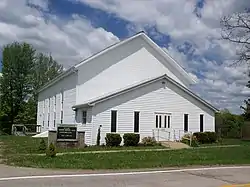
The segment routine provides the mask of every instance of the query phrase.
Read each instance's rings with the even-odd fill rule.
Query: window
[[[75,120],[77,123],[78,119],[78,111],[79,110],[75,109]]]
[[[63,111],[61,109],[61,120],[60,121],[62,125],[63,123]]]
[[[42,115],[43,121],[43,126],[44,128],[45,120],[45,101],[43,101],[43,117]]]
[[[64,97],[64,93],[65,92],[61,91],[61,109],[63,109]]]
[[[134,112],[134,132],[139,132],[139,112]]]
[[[158,115],[156,115],[156,128],[158,128]]]
[[[203,130],[204,126],[203,128],[204,124],[204,115],[202,113],[200,116],[200,132],[203,132],[204,128]]]
[[[48,128],[49,126],[50,113],[48,113]]]
[[[50,115],[50,97],[48,100],[48,124],[47,124],[49,128]]]
[[[54,96],[54,113],[56,110],[56,96]]]
[[[56,120],[56,112],[54,112],[54,126],[55,128]]]
[[[82,123],[85,124],[86,124],[87,120],[87,111],[82,111]]]
[[[188,131],[188,114],[184,114],[184,131]]]
[[[161,114],[159,117],[159,128],[161,128]]]
[[[168,128],[170,128],[170,116],[168,116]]]
[[[61,93],[61,118],[60,121],[62,125],[63,123],[63,110],[64,98],[64,94],[62,90]]]
[[[117,118],[117,111],[111,111],[111,132],[116,132]]]
[[[167,116],[164,116],[164,128],[168,127],[167,126]]]
[[[171,114],[169,113],[156,113],[156,119],[155,124],[156,122],[156,128],[170,128],[170,118]]]

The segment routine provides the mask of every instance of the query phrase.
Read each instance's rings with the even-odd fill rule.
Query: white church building
[[[57,124],[77,124],[77,131],[85,131],[85,143],[88,145],[95,145],[96,141],[98,128],[101,126],[101,143],[105,143],[105,139],[106,133],[118,133],[122,135],[125,133],[139,133],[142,138],[146,136],[153,136],[158,137],[159,141],[172,140],[180,139],[184,132],[215,131],[215,113],[217,109],[190,91],[189,86],[195,82],[189,74],[172,58],[147,36],[143,31],[131,37],[113,45],[86,59],[66,71],[44,86],[39,91],[37,119],[37,124],[41,126],[41,132],[57,128]]]

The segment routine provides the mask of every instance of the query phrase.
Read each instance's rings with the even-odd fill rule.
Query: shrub
[[[124,142],[124,146],[137,146],[139,142],[140,138],[140,135],[139,134],[129,133],[125,133],[123,136]]]
[[[193,134],[197,139],[199,143],[204,144],[209,142],[208,135],[206,133],[202,132],[197,132],[193,133]]]
[[[184,143],[192,147],[198,147],[199,145],[199,143],[195,135],[187,134],[186,134],[182,137],[181,142]],[[191,145],[190,145],[190,141],[191,137],[189,136],[192,136]]]
[[[38,147],[39,151],[45,151],[47,148],[47,146],[44,139],[43,139],[40,141],[39,148]]]
[[[217,140],[217,134],[214,132],[210,132],[208,131],[203,133],[207,134],[208,140],[207,144],[208,143],[215,143]]]
[[[122,140],[121,136],[120,135],[120,134],[111,133],[107,133],[105,139],[107,147],[108,146],[119,146]]]
[[[100,144],[100,137],[101,139],[100,134],[100,127],[98,128],[97,139],[97,146],[101,145]]]
[[[142,140],[142,144],[146,146],[153,146],[157,144],[157,143],[154,137],[153,137],[147,136],[149,137],[144,137]]]
[[[46,156],[51,157],[55,157],[56,155],[56,149],[53,143],[50,143],[50,144],[46,152]]]
[[[210,132],[206,131],[208,132],[197,132],[192,135],[196,136],[197,139],[199,143],[204,144],[211,143],[215,143],[217,140],[217,136],[215,132]]]

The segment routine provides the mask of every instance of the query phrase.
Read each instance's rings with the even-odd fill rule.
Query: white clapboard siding
[[[184,125],[184,114],[189,114],[189,131],[194,132],[199,131],[200,125],[200,114],[204,114],[204,130],[214,131],[214,112],[206,107],[198,101],[188,95],[169,82],[165,88],[164,88],[160,81],[146,86],[101,103],[94,106],[92,111],[94,127],[93,133],[96,133],[99,125],[102,125],[101,142],[104,143],[106,133],[110,132],[111,128],[111,110],[117,110],[117,133],[123,133],[134,132],[134,111],[140,111],[140,130],[141,138],[145,136],[152,136],[152,129],[155,128],[155,112],[160,113],[171,113],[171,126],[176,132],[176,134],[183,133]],[[93,134],[92,144],[96,141],[96,135]]]
[[[60,124],[61,116],[61,93],[62,91],[64,96],[63,117],[63,123],[67,123],[71,124],[75,123],[75,114],[73,110],[72,111],[72,106],[75,105],[76,101],[76,90],[77,78],[77,74],[71,74],[50,87],[49,87],[40,93],[39,94],[38,102],[46,101],[45,110],[45,129],[43,130],[47,130],[48,124],[48,102],[49,98],[51,98],[50,115],[50,128],[54,128],[53,121],[54,121],[53,114],[54,110],[53,99],[56,94],[56,99],[57,103],[56,108],[56,122]]]
[[[164,61],[140,36],[130,42],[105,53],[99,57],[95,58],[89,62],[78,67],[78,75],[77,98],[77,104],[80,104],[92,99],[100,96],[128,86],[143,80],[148,79],[162,75],[166,74],[173,79],[181,84],[185,86],[180,79],[175,76],[171,68],[169,63]]]

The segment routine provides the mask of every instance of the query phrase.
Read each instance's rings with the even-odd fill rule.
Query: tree
[[[63,72],[63,66],[59,64],[53,59],[51,55],[48,56],[41,53],[40,53],[36,55],[35,61],[33,69],[34,69],[33,74],[33,87],[34,85],[33,94],[36,95],[37,95],[37,91],[45,84],[53,79],[61,73]]]
[[[235,64],[240,63],[249,63],[250,59],[250,14],[249,9],[247,9],[243,12],[237,12],[231,15],[226,16],[221,19],[222,31],[222,38],[231,42],[232,43],[236,44],[239,48],[240,49],[237,53],[238,58]],[[245,106],[241,106],[241,109],[243,109],[243,115],[246,120],[250,120],[250,99],[244,100]],[[250,88],[250,81],[248,81],[247,87]],[[250,77],[250,72],[249,75]]]
[[[54,78],[58,75],[63,71],[63,67],[54,60],[51,55],[48,56],[41,53],[36,53],[36,51],[30,44],[14,42],[3,47],[2,76],[0,79],[0,88],[1,92],[0,99],[1,103],[0,104],[0,117],[1,129],[6,129],[4,130],[10,133],[11,125],[15,123],[32,124],[36,124],[36,115],[38,95],[38,90],[45,84]]]
[[[219,132],[222,137],[232,138],[236,138],[240,137],[241,129],[244,123],[243,117],[239,115],[236,115],[231,113],[227,110],[224,110],[217,113],[216,112],[215,119],[215,123],[216,131]]]
[[[225,16],[221,19],[222,31],[222,38],[231,42],[234,43],[240,47],[240,50],[237,52],[238,58],[237,62],[249,62],[250,58],[250,13],[247,9],[243,12],[237,12],[231,15]]]
[[[27,95],[31,93],[32,88],[30,82],[31,77],[30,77],[34,59],[35,51],[32,46],[26,43],[22,43],[14,42],[14,43],[4,46],[3,51],[2,69],[1,88],[1,111],[5,113],[7,116],[6,122],[12,124],[14,123],[16,117],[20,111],[22,111],[25,104],[24,99]]]
[[[48,56],[41,53],[38,53],[35,58],[32,76],[32,86],[33,90],[32,91],[32,95],[30,96],[26,106],[27,106],[26,113],[28,114],[22,113],[23,117],[22,118],[24,122],[22,123],[28,123],[35,124],[36,122],[37,107],[36,106],[38,99],[38,92],[41,87],[50,81],[63,72],[63,66],[59,64],[53,59],[51,55]],[[26,117],[29,116],[29,119]]]

